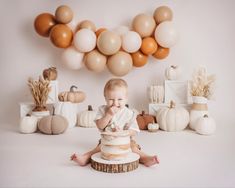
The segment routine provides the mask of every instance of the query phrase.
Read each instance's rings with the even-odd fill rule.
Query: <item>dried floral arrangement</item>
[[[28,85],[30,89],[30,91],[33,97],[35,105],[35,109],[34,107],[33,111],[45,111],[47,110],[46,103],[51,88],[49,86],[50,81],[48,80],[43,79],[43,78],[41,75],[38,80],[38,81],[31,78],[28,79]]]
[[[201,96],[206,98],[209,99],[212,97],[214,90],[214,86],[216,78],[215,75],[207,75],[207,72],[205,67],[200,67],[194,71],[192,81],[191,79],[190,86],[190,91],[192,96]]]

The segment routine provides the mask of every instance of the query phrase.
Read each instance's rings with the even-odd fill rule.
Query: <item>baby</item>
[[[131,148],[132,152],[137,153],[140,157],[140,163],[148,167],[153,165],[159,163],[159,161],[156,155],[152,156],[146,154],[140,150],[140,146],[135,142],[134,138],[137,132],[140,132],[136,119],[136,114],[131,110],[125,106],[127,104],[128,88],[127,83],[122,79],[115,78],[108,81],[104,88],[104,96],[106,101],[106,105],[100,106],[96,116],[95,121],[97,126],[100,131],[112,131],[129,130],[131,138]],[[70,159],[77,163],[81,166],[87,165],[90,161],[92,155],[100,151],[100,142],[95,148],[88,152],[81,155],[73,154]]]

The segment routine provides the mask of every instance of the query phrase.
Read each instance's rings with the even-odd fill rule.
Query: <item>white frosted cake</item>
[[[130,152],[131,154],[130,139],[129,131],[119,131],[117,132],[105,132],[101,133],[101,158],[108,160],[121,160],[127,157]]]

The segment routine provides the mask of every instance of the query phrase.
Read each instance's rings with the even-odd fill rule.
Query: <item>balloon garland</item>
[[[64,64],[70,69],[76,70],[83,68],[83,62],[88,70],[95,72],[102,72],[106,66],[112,74],[116,76],[123,76],[129,73],[133,67],[141,67],[147,64],[148,56],[151,56],[157,59],[165,59],[169,54],[170,48],[176,44],[178,37],[178,33],[176,30],[172,21],[173,17],[173,12],[168,6],[161,6],[156,8],[152,16],[142,13],[135,16],[132,22],[132,30],[125,26],[121,26],[112,31],[105,28],[97,28],[93,22],[89,20],[85,20],[79,23],[75,29],[71,27],[71,22],[73,18],[73,12],[69,6],[61,5],[56,10],[54,15],[47,13],[43,13],[37,16],[34,21],[34,27],[36,32],[43,37],[49,37],[52,44],[56,47],[65,49],[62,53],[62,59]]]

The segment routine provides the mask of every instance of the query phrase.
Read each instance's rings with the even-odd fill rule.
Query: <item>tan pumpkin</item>
[[[55,80],[57,79],[57,72],[56,67],[50,67],[50,68],[43,70],[43,76],[45,80],[50,80],[48,81]]]
[[[136,119],[139,127],[141,131],[142,130],[147,130],[148,128],[148,124],[151,123],[155,123],[156,121],[155,122],[155,117],[151,115],[145,113],[145,111],[142,111],[142,113],[137,115]]]
[[[73,85],[73,86],[70,87],[70,91],[66,91],[59,93],[58,97],[59,101],[66,102],[64,101],[69,101],[73,103],[80,103],[84,101],[86,97],[85,93],[81,91],[76,91],[74,90],[78,88],[77,87]]]
[[[53,111],[53,115],[46,116],[40,119],[39,123],[38,124],[38,128],[42,133],[51,135],[55,135],[60,134],[64,132],[65,132],[68,127],[68,122],[66,118],[60,115],[55,115]]]
[[[88,110],[86,110],[82,112],[78,115],[78,126],[90,128],[88,127],[96,127],[96,122],[95,124],[94,120],[96,116],[97,112],[93,110],[91,105],[88,105]]]

